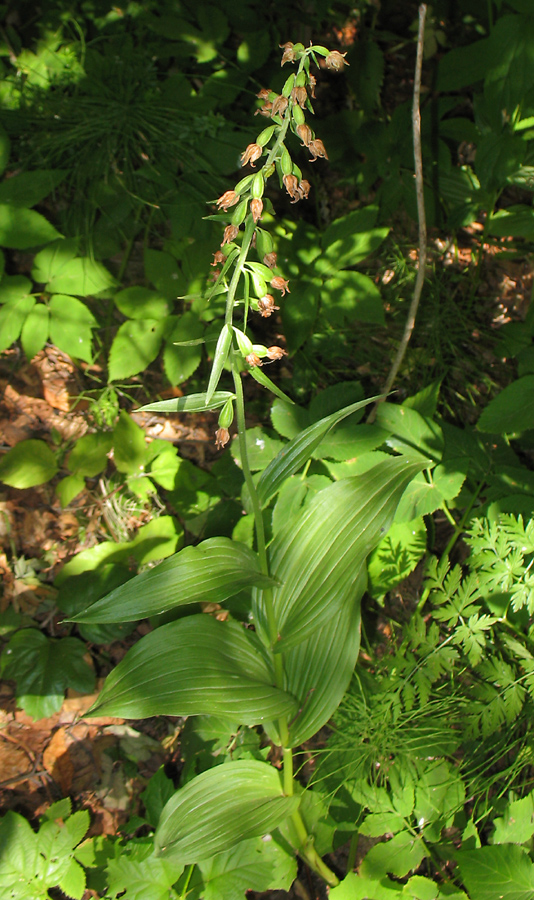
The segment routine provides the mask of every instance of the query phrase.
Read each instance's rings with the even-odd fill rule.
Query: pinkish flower
[[[281,66],[282,66],[287,62],[293,62],[296,58],[296,54],[293,48],[294,44],[291,42],[287,42],[279,46],[285,50],[282,57]]]
[[[313,133],[310,127],[305,123],[297,126],[296,131],[297,134],[302,141],[304,146],[308,147],[313,138]]]
[[[337,71],[341,70],[345,66],[349,65],[345,60],[346,53],[341,53],[338,51],[332,51],[326,58],[325,63],[327,68]]]
[[[216,266],[221,263],[225,262],[226,258],[224,254],[221,250],[217,250],[213,255],[213,262],[209,265],[214,266]]]
[[[263,263],[271,269],[275,267],[277,263],[277,255],[274,251],[266,254],[263,258]]]
[[[248,145],[241,157],[242,166],[245,166],[249,162],[254,169],[254,162],[260,158],[263,152],[263,150],[261,146],[255,143],[253,143]]]
[[[328,156],[322,140],[316,139],[309,142],[308,148],[312,155],[312,159],[309,161],[316,161],[319,157],[328,159]]]
[[[215,440],[215,444],[217,449],[221,449],[225,447],[228,442],[229,442],[230,438],[229,432],[227,428],[220,428],[216,431]]]
[[[259,92],[255,95],[259,99],[266,100],[268,99],[271,92],[270,90],[265,88],[261,88]]]
[[[297,103],[303,110],[306,106],[307,100],[307,95],[305,86],[296,86],[292,89],[291,96],[293,101]]]
[[[271,294],[267,294],[258,301],[258,310],[262,317],[269,317],[274,311],[280,308],[274,304],[274,298]]]
[[[316,79],[311,73],[308,77],[308,82],[310,89],[311,96],[314,100],[315,99],[315,95]]]
[[[298,201],[300,197],[298,190],[298,179],[293,174],[283,175],[283,182],[286,189],[292,199],[291,202],[293,203]]]
[[[254,223],[256,224],[260,218],[263,210],[263,200],[255,198],[251,200],[250,207],[253,218]]]
[[[301,199],[308,199],[309,194],[311,187],[310,183],[304,178],[298,185],[298,192]]]
[[[288,286],[288,281],[284,279],[280,276],[274,276],[271,280],[270,284],[273,288],[282,291],[282,297],[285,296],[286,291],[290,293]]]
[[[240,194],[237,194],[235,190],[228,190],[216,201],[218,208],[225,211],[231,206],[232,206],[238,202],[240,198]]]
[[[229,225],[224,229],[223,238],[223,242],[221,243],[221,247],[228,243],[232,242],[237,236],[239,232],[239,228],[234,225]]]
[[[262,362],[260,358],[257,353],[253,352],[245,356],[245,361],[252,367],[262,366]]]
[[[272,360],[276,360],[280,359],[284,356],[287,355],[287,351],[277,346],[273,346],[267,349],[267,357]]]
[[[288,105],[288,99],[282,95],[278,95],[275,99],[272,104],[272,108],[271,115],[273,117],[277,115],[283,115]]]

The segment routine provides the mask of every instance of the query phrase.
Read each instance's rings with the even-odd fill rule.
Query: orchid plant
[[[363,474],[334,481],[306,498],[295,496],[289,513],[268,544],[264,518],[267,507],[278,504],[281,489],[291,481],[305,481],[307,466],[322,440],[338,422],[357,413],[376,397],[360,401],[315,421],[292,438],[257,477],[253,477],[247,449],[243,377],[251,376],[293,410],[297,408],[266,375],[262,364],[285,356],[283,347],[258,345],[249,334],[249,319],[274,315],[280,302],[291,302],[290,286],[279,267],[272,237],[260,224],[267,204],[264,188],[275,173],[294,204],[308,197],[310,185],[292,156],[288,141],[293,134],[310,153],[310,162],[328,158],[324,145],[306,121],[306,113],[313,113],[316,80],[309,68],[321,60],[334,72],[346,65],[342,52],[287,42],[283,47],[282,65],[295,65],[280,93],[262,89],[260,114],[271,121],[242,153],[242,164],[253,169],[216,201],[224,231],[220,247],[214,254],[215,277],[207,296],[225,295],[225,316],[216,345],[207,391],[147,405],[146,410],[171,413],[219,410],[217,447],[227,444],[235,414],[246,503],[255,520],[254,546],[224,537],[209,538],[185,549],[121,586],[73,619],[80,622],[126,622],[174,610],[181,616],[158,627],[135,644],[109,676],[91,714],[139,718],[158,715],[183,716],[206,715],[262,730],[266,750],[259,758],[230,759],[197,775],[173,793],[161,812],[155,835],[155,854],[174,867],[184,897],[195,878],[233,854],[252,847],[256,858],[268,848],[267,834],[294,866],[296,854],[331,886],[338,884],[337,875],[323,860],[314,843],[312,818],[305,790],[294,774],[294,751],[327,724],[347,689],[360,649],[360,602],[366,586],[366,559],[388,529],[405,488],[424,465],[421,461],[391,454]],[[228,616],[223,622],[206,613],[189,614],[190,604],[205,602],[223,605],[246,591],[249,617],[243,622]],[[229,368],[234,391],[219,390],[220,378]]]

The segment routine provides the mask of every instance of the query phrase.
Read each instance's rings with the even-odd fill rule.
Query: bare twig
[[[404,332],[383,391],[384,397],[375,404],[368,418],[368,422],[374,421],[379,403],[384,402],[392,387],[403,360],[414,328],[416,316],[424,282],[427,252],[427,239],[424,194],[421,136],[420,95],[425,20],[427,8],[426,4],[420,4],[419,9],[419,23],[417,43],[417,52],[414,85],[412,116],[414,154],[415,164],[415,177],[419,239],[418,266],[413,295],[405,325]]]

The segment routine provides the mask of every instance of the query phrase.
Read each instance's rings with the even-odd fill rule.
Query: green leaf
[[[0,309],[0,353],[8,348],[18,339],[24,325],[26,318],[31,311],[35,304],[35,297],[26,295],[6,301]]]
[[[479,140],[476,153],[475,170],[483,189],[489,191],[502,190],[509,176],[513,175],[520,168],[526,153],[527,145],[520,137],[504,131],[498,134],[491,132],[486,134]]]
[[[27,316],[22,327],[21,336],[21,342],[23,349],[28,361],[31,361],[36,354],[42,350],[47,340],[49,333],[49,311],[47,306],[43,303],[37,303],[30,311]]]
[[[252,471],[259,471],[265,469],[268,463],[281,453],[287,445],[276,438],[271,437],[262,427],[258,426],[253,428],[247,429],[245,438],[247,447],[247,454],[250,467]],[[238,466],[242,469],[241,456],[241,449],[239,441],[234,441],[231,447],[231,453]]]
[[[57,274],[61,272],[61,270],[66,263],[75,258],[78,251],[79,240],[76,238],[58,240],[50,244],[39,252],[34,259],[34,265],[31,273],[34,280],[39,283],[46,284]]]
[[[230,399],[235,399],[235,394],[227,391],[216,391],[208,402],[206,401],[207,393],[197,393],[182,397],[150,403],[140,408],[139,412],[164,412],[169,414],[183,412],[204,412],[222,407]]]
[[[521,432],[534,428],[534,375],[525,375],[504,388],[488,405],[481,414],[477,427],[479,431],[494,433],[506,433]]]
[[[169,334],[165,336],[166,343],[163,356],[165,372],[172,385],[180,384],[189,378],[197,368],[202,359],[202,351],[201,346],[176,346],[174,342],[183,342],[201,339],[204,331],[203,325],[193,312],[186,312],[178,320]]]
[[[159,319],[166,318],[170,312],[170,305],[167,299],[163,297],[159,292],[140,286],[135,286],[124,289],[115,295],[114,301],[119,310],[126,316],[133,319]]]
[[[84,256],[84,258],[70,258],[61,265],[55,268],[45,289],[50,293],[65,294],[73,294],[81,296],[95,295],[115,285],[115,280],[109,271],[100,263]]]
[[[53,241],[61,237],[60,233],[40,214],[34,211],[3,204],[0,207],[0,245],[13,249],[23,250]]]
[[[0,284],[0,304],[4,304],[30,294],[32,289],[32,284],[30,280],[24,276],[18,275],[14,276],[4,275]]]
[[[0,185],[0,204],[8,204],[14,207],[24,207],[29,208],[36,205],[53,191],[64,179],[67,172],[59,169],[53,170],[40,169],[35,171],[25,172],[3,181]]]
[[[93,689],[95,678],[93,671],[83,657],[86,651],[85,644],[75,638],[68,637],[57,640],[49,639],[41,632],[34,629],[23,629],[12,637],[0,661],[0,665],[3,677],[14,679],[17,683],[17,703],[31,716],[38,719],[52,715],[60,709],[66,688],[73,688],[83,693],[88,693]]]
[[[113,432],[114,463],[118,471],[130,474],[138,473],[144,470],[147,455],[145,435],[144,430],[133,421],[126,411],[121,410],[118,421]]]
[[[169,300],[173,300],[187,291],[187,285],[183,274],[175,258],[170,253],[150,249],[146,249],[144,253],[145,273],[149,281]]]
[[[130,858],[123,852],[117,859],[110,859],[106,868],[108,890],[113,898],[120,897],[126,900],[167,900],[171,897],[176,898],[178,894],[171,890],[183,871],[183,866],[178,865],[171,861],[156,858],[152,855],[145,859],[139,860]]]
[[[257,486],[259,499],[262,506],[266,505],[287,478],[296,472],[311,456],[320,443],[336,423],[373,402],[376,398],[369,398],[352,404],[314,423],[300,433],[281,449],[277,455],[263,471]]]
[[[321,300],[323,311],[330,323],[343,327],[347,321],[358,321],[381,325],[385,325],[385,319],[381,292],[374,282],[366,275],[353,270],[338,272],[326,280],[321,290]]]
[[[138,320],[132,319],[121,325],[112,343],[109,358],[109,381],[115,381],[133,376],[146,369],[157,358],[165,331],[165,320],[149,319]]]
[[[56,473],[58,469],[55,455],[44,441],[36,440],[28,440],[20,442],[7,453],[0,461],[0,480],[12,487],[23,489],[35,486],[49,481]]]
[[[269,833],[298,807],[299,798],[283,796],[278,771],[270,765],[257,761],[234,761],[211,769],[196,777],[174,795],[163,811],[155,837],[156,853],[185,864],[196,862],[232,848],[242,840]]]
[[[403,896],[403,886],[386,878],[379,880],[369,878],[350,872],[340,884],[329,891],[329,899],[334,900],[372,900],[400,900]],[[409,894],[406,900],[414,900]],[[456,895],[452,900],[457,900]]]
[[[291,519],[281,533],[275,536],[270,548],[271,572],[279,583],[272,591],[279,639],[274,650],[281,652],[307,638],[348,602],[360,577],[367,557],[391,524],[397,504],[406,486],[420,469],[422,464],[401,458],[391,458],[379,464],[367,472],[365,478],[356,477],[337,482],[319,492],[302,513]],[[264,625],[264,612],[260,600],[261,620]]]
[[[398,452],[409,455],[414,458],[429,457],[437,462],[442,458],[444,443],[443,434],[439,425],[431,419],[427,419],[414,409],[389,403],[382,403],[378,408],[376,419],[378,425],[388,431],[391,436],[387,441],[388,445]]]
[[[224,537],[207,539],[196,547],[187,547],[155,567],[142,573],[126,584],[119,587],[74,618],[80,622],[112,622],[131,621],[157,614],[180,606],[202,601],[222,603],[242,590],[253,585],[267,587],[276,582],[260,572],[257,555],[244,545]]]
[[[160,627],[135,644],[108,677],[100,696],[89,715],[118,715],[131,718],[143,718],[155,715],[218,715],[250,725],[295,713],[296,700],[287,693],[272,686],[273,676],[260,652],[258,640],[237,623],[231,621],[222,623],[206,615],[193,615]]]
[[[523,844],[530,840],[534,833],[534,793],[530,793],[527,797],[509,802],[505,808],[504,816],[496,818],[493,823],[495,829],[492,838],[492,844],[503,844],[508,843]]]
[[[205,900],[242,900],[247,890],[261,891],[274,890],[282,890],[289,891],[297,875],[297,865],[295,855],[286,851],[269,834],[263,838],[259,837],[242,841],[232,848],[209,859],[200,861],[199,865],[204,886],[202,895]]]
[[[368,562],[369,590],[372,596],[381,596],[398,584],[411,573],[426,551],[427,542],[426,529],[423,519],[419,518],[408,523],[394,524],[372,552]]]
[[[0,125],[0,174],[3,173],[9,160],[11,144],[9,137],[3,126]]]
[[[94,477],[99,474],[106,468],[108,455],[112,446],[112,435],[108,432],[98,432],[85,435],[77,441],[67,460],[67,467],[72,472],[85,477]]]
[[[315,262],[315,270],[322,274],[330,275],[347,266],[357,265],[378,248],[388,234],[390,229],[386,227],[374,228],[378,213],[378,206],[367,206],[361,209],[356,210],[332,222],[324,232],[322,238],[322,245],[324,252]]]
[[[472,900],[531,900],[534,890],[534,866],[525,850],[516,844],[500,844],[481,848],[471,851],[461,851],[457,856],[461,876]]]
[[[61,876],[58,880],[58,885],[62,891],[66,896],[75,900],[82,900],[85,891],[86,883],[86,878],[84,868],[75,860],[70,858],[65,872]]]
[[[365,589],[366,579],[365,572],[361,572],[358,582],[354,586],[353,602],[348,602],[320,628],[316,629],[308,639],[290,648],[284,656],[284,664],[286,675],[286,690],[296,697],[299,705],[299,712],[291,723],[288,746],[296,747],[308,740],[327,723],[339,705],[350,682],[358,656],[360,644],[360,601]]]
[[[429,855],[421,835],[415,836],[406,830],[395,835],[391,840],[377,844],[367,853],[360,867],[361,875],[367,878],[378,880],[389,874],[401,877],[418,868],[424,858]]]
[[[62,478],[56,487],[56,493],[64,509],[68,504],[85,489],[85,481],[82,475],[73,474]]]
[[[96,327],[97,321],[84,303],[74,297],[60,294],[56,294],[51,298],[49,306],[50,316],[50,339],[57,347],[75,358],[81,359],[91,364],[92,360],[91,344],[92,340],[92,328]]]
[[[165,805],[174,793],[175,789],[172,781],[165,774],[164,768],[162,765],[150,779],[146,788],[139,796],[145,808],[145,814],[148,822],[155,828],[159,821],[161,813]]]
[[[166,558],[176,551],[183,542],[183,530],[175,518],[168,516],[159,516],[146,525],[141,527],[133,539],[123,543],[111,541],[106,541],[87,550],[82,551],[72,558],[62,569],[55,580],[55,585],[60,586],[66,578],[96,569],[106,563],[128,563],[131,556],[141,565],[152,561]]]

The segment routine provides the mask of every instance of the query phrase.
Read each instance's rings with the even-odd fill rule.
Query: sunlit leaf
[[[91,710],[91,715],[115,715],[131,718],[142,718],[158,715],[182,716],[207,714],[221,716],[252,725],[296,712],[296,701],[290,694],[273,687],[273,677],[259,648],[258,639],[234,621],[220,622],[207,615],[193,615],[160,627],[135,644],[108,677],[102,692]]]
[[[163,810],[155,837],[156,854],[186,864],[193,863],[232,848],[237,842],[270,832],[298,807],[299,798],[283,796],[278,770],[268,764],[257,761],[234,761],[208,770],[195,778],[174,795]]]

